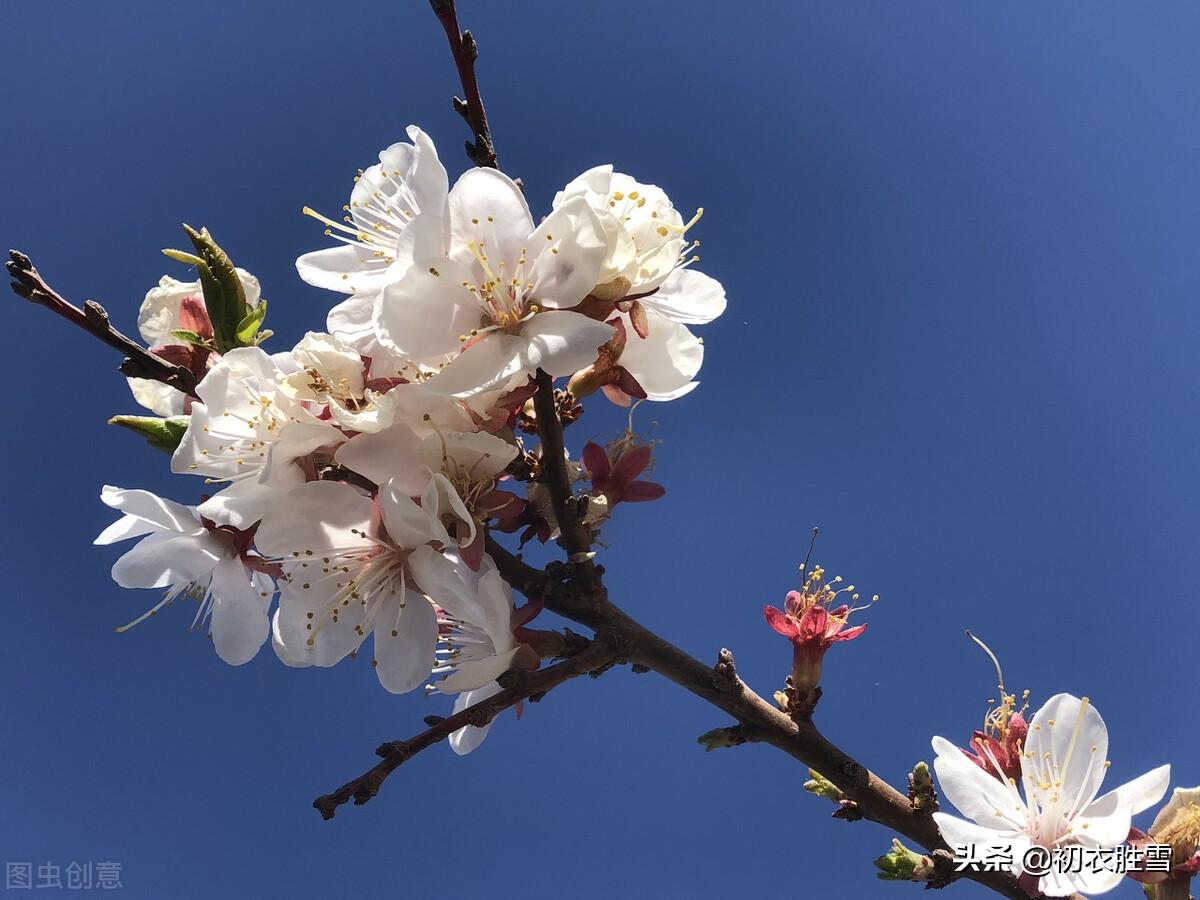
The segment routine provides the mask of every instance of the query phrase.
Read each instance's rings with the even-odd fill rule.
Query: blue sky
[[[1001,655],[1010,687],[1090,695],[1110,726],[1114,783],[1170,760],[1177,785],[1200,782],[1194,712],[1195,551],[1200,480],[1197,384],[1200,86],[1195,3],[918,3],[462,2],[461,16],[481,41],[480,75],[503,167],[523,179],[536,212],[576,173],[603,161],[666,188],[680,208],[704,206],[702,268],[726,284],[730,310],[708,328],[702,387],[686,399],[638,413],[661,440],[655,477],[669,489],[663,502],[621,509],[603,552],[614,599],[702,659],[730,646],[746,679],[767,695],[787,673],[789,647],[763,625],[761,607],[793,588],[810,526],[822,526],[816,559],[881,597],[865,637],[830,653],[818,721],[829,736],[894,784],[928,751],[931,734],[965,739],[995,692],[988,660],[961,635],[970,626]],[[89,543],[112,516],[97,500],[103,482],[195,500],[199,481],[169,476],[166,457],[103,422],[134,407],[110,351],[12,297],[0,345],[9,400],[3,605],[0,858],[7,862],[120,861],[128,897],[557,896],[870,896],[916,889],[876,885],[870,863],[892,836],[874,825],[827,821],[831,807],[800,790],[805,771],[767,747],[703,754],[694,739],[726,719],[655,677],[619,671],[559,689],[517,723],[504,718],[481,750],[464,761],[437,747],[404,767],[375,801],[323,823],[309,803],[367,766],[379,741],[409,735],[443,703],[386,694],[363,662],[325,671],[284,669],[268,651],[240,670],[222,665],[179,608],[122,636],[112,631],[150,603],[108,580],[115,552]],[[462,170],[465,129],[449,107],[456,79],[437,23],[423,2],[90,3],[7,0],[0,243],[25,249],[67,297],[99,299],[131,331],[140,298],[162,273],[184,274],[157,250],[181,244],[180,221],[205,226],[264,283],[278,350],[321,324],[332,297],[298,281],[293,258],[326,243],[299,207],[340,208],[355,170],[417,122],[433,135],[452,174]],[[607,438],[621,420],[597,401],[569,439]]]

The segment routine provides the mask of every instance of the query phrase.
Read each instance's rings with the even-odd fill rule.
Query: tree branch
[[[502,691],[434,723],[425,731],[407,740],[385,743],[375,751],[383,760],[360,776],[347,783],[332,793],[317,798],[313,804],[325,820],[333,818],[338,808],[348,801],[361,806],[376,795],[383,783],[395,769],[424,750],[442,741],[461,728],[471,725],[481,727],[491,722],[496,715],[526,699],[537,701],[552,688],[586,673],[596,677],[621,660],[620,643],[601,633],[583,649],[563,661],[534,672],[511,671],[501,676]]]
[[[735,718],[746,742],[768,743],[829,779],[855,804],[862,817],[878,823],[918,843],[931,852],[949,850],[928,812],[917,811],[905,796],[827,739],[811,721],[797,722],[753,691],[737,674],[731,653],[722,650],[716,666],[706,665],[637,622],[608,599],[605,591],[578,586],[571,577],[556,578],[553,564],[540,580],[533,575],[536,571],[506,552],[493,556],[502,574],[531,599],[543,601],[548,609],[619,640],[626,661],[654,671]],[[1005,873],[972,871],[959,876],[974,880],[1013,900],[1030,900],[1015,878]]]
[[[25,254],[16,250],[10,250],[6,268],[13,280],[11,287],[17,295],[43,306],[94,336],[125,355],[120,371],[127,376],[155,380],[177,389],[195,399],[196,376],[185,368],[170,363],[146,349],[113,327],[104,308],[94,301],[86,301],[82,310],[75,306],[50,287]]]
[[[475,140],[466,142],[466,154],[478,167],[498,168],[497,159],[475,72],[475,63],[478,57],[478,48],[471,31],[460,31],[454,0],[430,0],[432,8],[446,32],[447,36],[466,99],[454,98],[454,108],[466,121],[474,133]]]
[[[562,425],[555,402],[552,376],[539,368],[536,377],[537,390],[533,398],[540,444],[541,480],[551,495],[552,506],[560,533],[559,541],[568,554],[568,561],[579,566],[584,581],[593,585],[597,581],[591,559],[591,532],[583,520],[585,498],[575,497],[564,449]]]

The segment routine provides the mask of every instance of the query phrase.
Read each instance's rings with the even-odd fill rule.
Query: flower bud
[[[891,851],[875,860],[874,863],[878,870],[877,877],[883,880],[912,881],[922,882],[931,880],[935,874],[934,862],[930,856],[920,854],[908,848],[897,839],[893,839]]]

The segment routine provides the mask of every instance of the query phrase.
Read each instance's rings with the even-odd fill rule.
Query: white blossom
[[[105,504],[123,512],[123,516],[103,531],[93,542],[99,546],[137,537],[143,538],[114,564],[111,575],[118,585],[128,588],[166,588],[160,602],[118,632],[133,627],[182,596],[194,597],[199,603],[192,627],[209,623],[214,646],[219,657],[230,665],[240,665],[252,659],[269,634],[268,610],[274,590],[271,578],[260,568],[248,566],[249,557],[238,544],[238,536],[205,523],[196,508],[160,498],[150,492],[105,486],[100,497]]]
[[[1065,693],[1050,698],[1036,713],[1031,724],[1021,758],[1023,796],[1014,780],[1002,781],[967,757],[962,751],[943,738],[934,737],[935,769],[943,795],[967,820],[940,811],[933,816],[947,844],[1001,847],[1012,852],[1013,874],[1022,875],[1021,855],[1033,845],[1049,849],[1075,845],[1091,848],[1113,848],[1125,842],[1133,815],[1150,807],[1162,797],[1169,783],[1170,765],[1164,765],[1097,798],[1108,764],[1108,732],[1102,718],[1089,701]],[[1101,893],[1116,887],[1125,876],[1119,871],[1074,871],[1058,857],[1050,873],[1037,878],[1036,887],[1048,897],[1066,896],[1076,892]],[[1003,769],[993,760],[996,772]]]

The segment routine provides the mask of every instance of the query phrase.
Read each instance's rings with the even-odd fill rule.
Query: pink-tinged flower
[[[971,750],[961,750],[968,758],[986,772],[1004,782],[1021,778],[1021,756],[1029,729],[1024,714],[1028,708],[1029,690],[1024,691],[1021,698],[1022,704],[1019,709],[1017,696],[1005,690],[1004,679],[999,660],[991,648],[968,629],[965,634],[985,652],[995,667],[1000,701],[999,705],[988,699],[988,710],[984,717],[983,729],[975,731],[969,744]]]
[[[1021,752],[1029,728],[1021,713],[1013,713],[1002,730],[993,732],[976,730],[970,742],[971,749],[962,752],[985,771],[1003,780],[1020,777],[1021,769]]]
[[[847,628],[849,615],[858,609],[847,604],[832,606],[840,595],[849,593],[852,601],[859,599],[852,586],[835,588],[842,580],[840,575],[827,584],[824,578],[824,570],[817,565],[807,576],[801,590],[788,592],[783,610],[768,605],[764,607],[764,615],[771,628],[789,639],[794,647],[791,688],[800,695],[816,687],[820,681],[823,656],[834,643],[852,640],[865,632],[866,624]]]
[[[595,443],[589,442],[583,449],[582,459],[595,490],[604,495],[609,510],[619,502],[644,502],[658,499],[665,494],[665,487],[653,482],[637,479],[649,465],[652,458],[652,447],[647,444],[633,446],[630,441],[622,441],[607,451]]]

